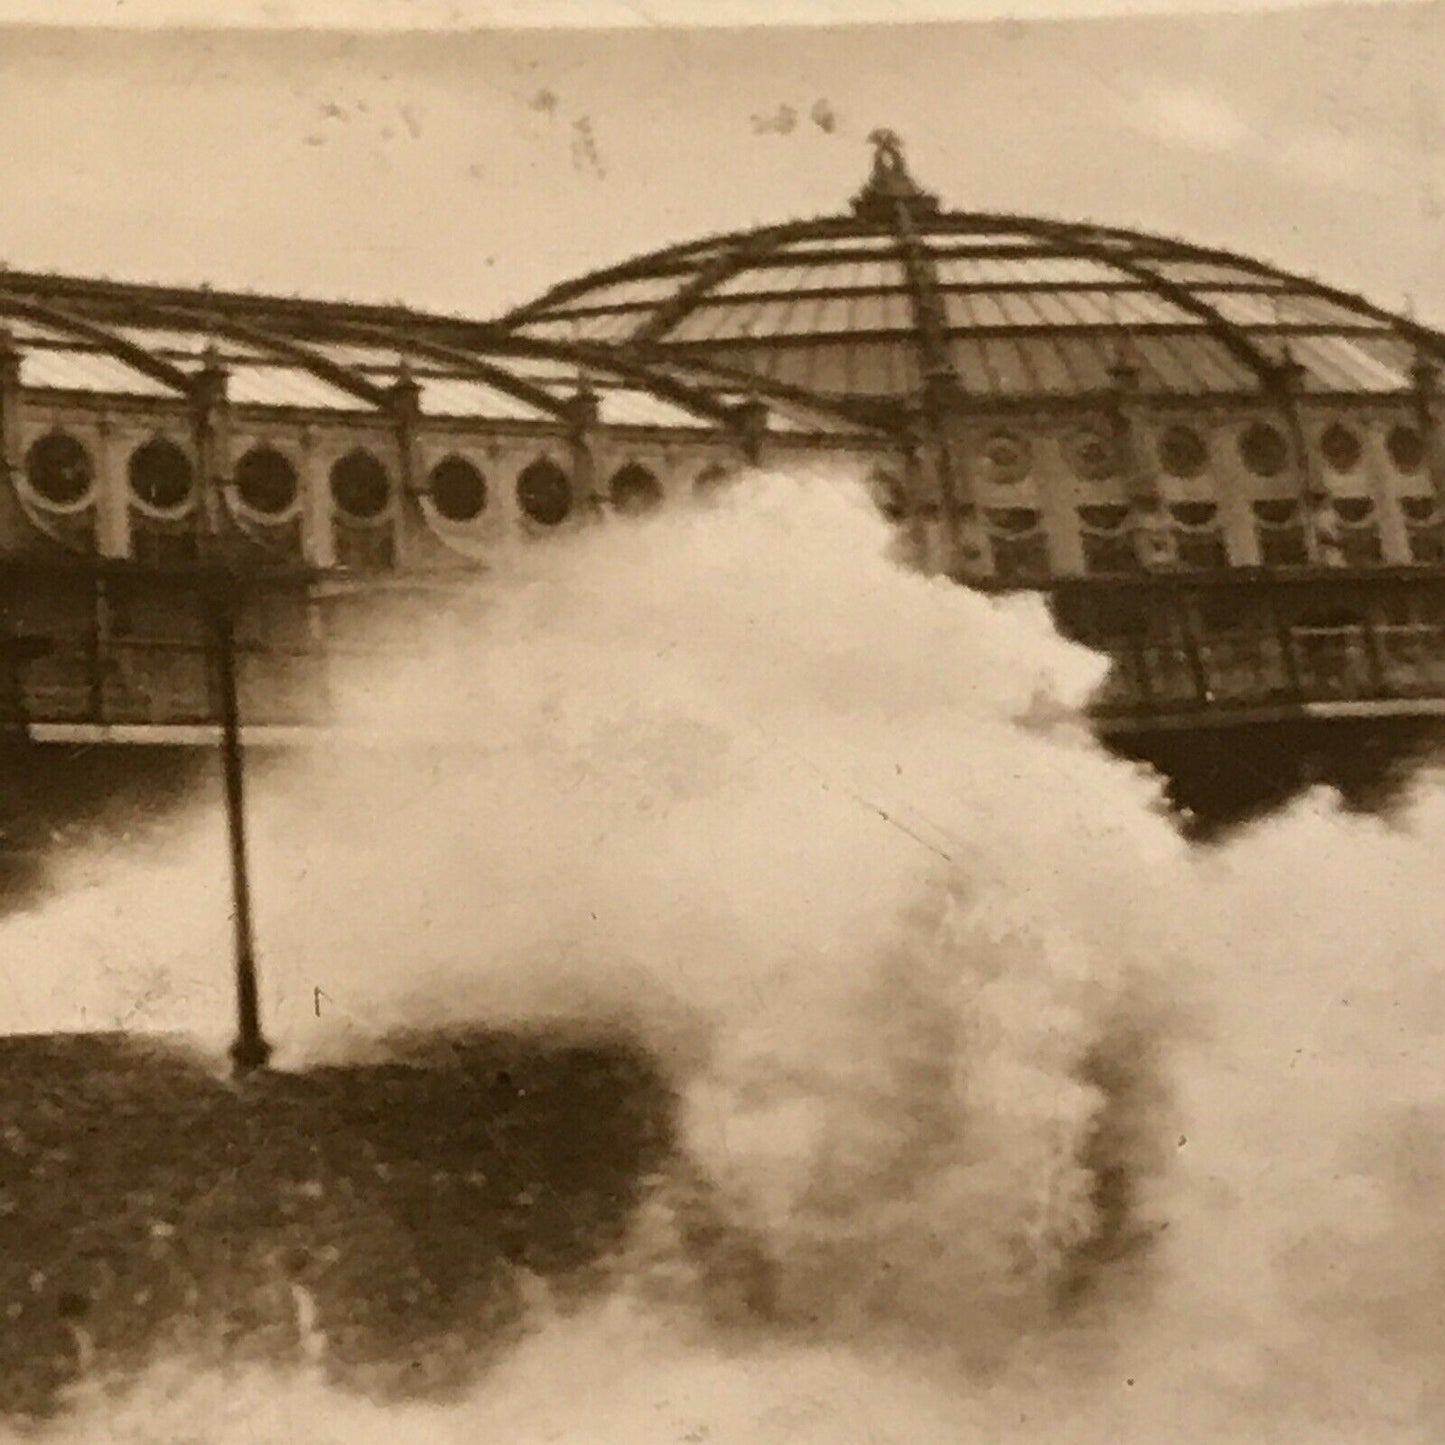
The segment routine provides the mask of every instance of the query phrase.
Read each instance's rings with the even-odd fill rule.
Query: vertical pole
[[[220,697],[222,757],[231,870],[238,1033],[230,1051],[236,1075],[244,1075],[267,1065],[272,1050],[263,1036],[260,1023],[258,983],[253,934],[244,809],[244,776],[240,732],[235,657],[234,616],[230,597],[222,593],[212,599],[211,616]]]

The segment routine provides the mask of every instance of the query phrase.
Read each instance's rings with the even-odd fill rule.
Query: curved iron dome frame
[[[1345,290],[1236,252],[1133,229],[996,212],[943,211],[905,172],[896,138],[883,131],[871,138],[881,154],[897,155],[896,185],[879,189],[879,164],[849,214],[822,216],[754,229],[723,232],[672,245],[569,279],[503,315],[498,324],[511,330],[596,316],[637,316],[640,324],[626,337],[599,345],[655,358],[669,333],[699,306],[718,304],[716,288],[758,263],[778,259],[782,249],[799,243],[858,239],[859,251],[829,250],[827,263],[889,259],[901,261],[905,286],[793,287],[768,290],[764,281],[742,299],[750,301],[909,296],[914,324],[908,328],[855,328],[843,333],[855,341],[913,341],[923,378],[943,376],[961,390],[963,385],[945,345],[950,335],[1015,337],[1059,333],[1058,325],[949,328],[939,319],[939,297],[943,292],[1032,291],[1096,289],[1157,295],[1196,318],[1268,392],[1282,391],[1291,369],[1255,343],[1256,333],[1281,338],[1392,333],[1439,363],[1445,363],[1445,334]],[[1095,288],[1044,281],[978,282],[965,287],[940,287],[934,262],[969,254],[944,239],[1008,233],[1025,243],[1017,248],[977,247],[974,255],[1021,260],[1081,256],[1116,270],[1121,278]],[[1202,291],[1253,293],[1256,281],[1286,297],[1330,302],[1376,325],[1302,322],[1254,326],[1234,321],[1155,267],[1174,262],[1219,265],[1251,279],[1211,282]],[[676,274],[679,284],[672,294],[656,301],[585,304],[588,294],[630,281],[655,280]],[[1069,335],[1180,333],[1179,324],[1119,323],[1068,326]],[[749,347],[792,346],[808,339],[805,332],[746,337]],[[706,343],[681,342],[664,348],[681,358],[706,349]],[[876,244],[891,231],[895,245],[886,253]],[[817,404],[825,398],[800,387]]]
[[[257,352],[256,365],[282,365],[303,370],[381,415],[393,409],[396,385],[325,354],[325,345],[365,344],[398,350],[397,382],[405,375],[405,354],[432,360],[452,374],[484,382],[561,422],[572,415],[569,395],[505,367],[507,357],[544,358],[575,369],[580,387],[591,376],[653,394],[710,425],[727,428],[737,420],[736,394],[877,432],[880,420],[789,385],[661,355],[655,364],[644,356],[619,354],[607,346],[518,335],[488,323],[394,307],[154,285],[0,270],[0,315],[30,321],[116,359],[184,399],[195,399],[206,378],[203,352],[192,369],[121,334],[124,327],[171,329],[241,343]],[[11,337],[10,348],[24,353],[25,342]]]

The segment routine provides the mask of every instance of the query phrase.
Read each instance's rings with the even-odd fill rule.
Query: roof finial
[[[873,168],[869,181],[853,202],[853,211],[860,217],[872,219],[890,219],[900,205],[918,213],[930,214],[938,210],[937,198],[922,190],[910,175],[904,158],[902,141],[895,131],[880,127],[869,134],[868,140],[874,149]]]

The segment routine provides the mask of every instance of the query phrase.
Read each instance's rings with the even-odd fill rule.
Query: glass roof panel
[[[892,330],[907,330],[913,328],[912,298],[905,292],[886,293],[862,293],[853,298],[855,327],[861,331]]]
[[[110,354],[94,350],[38,347],[24,352],[21,359],[21,382],[24,387],[121,395],[172,397],[178,395],[171,387],[140,372]]]
[[[1255,372],[1242,361],[1236,358],[1216,339],[1204,333],[1180,336],[1136,335],[1131,344],[1148,389],[1188,393],[1255,391],[1260,386]]]
[[[1272,327],[1276,325],[1304,325],[1308,327],[1389,327],[1390,322],[1380,321],[1350,306],[1345,306],[1326,297],[1277,289],[1255,292],[1240,290],[1200,290],[1199,300],[1214,308],[1226,319],[1244,327]]]
[[[1323,389],[1348,391],[1395,392],[1412,389],[1412,348],[1405,342],[1393,337],[1359,337],[1295,336],[1290,343],[1295,357],[1319,383]]]
[[[460,378],[418,376],[422,413],[431,416],[472,417],[516,420],[535,420],[550,419],[550,414],[522,399],[478,381]]]
[[[1063,257],[1046,255],[1014,258],[958,258],[940,257],[935,260],[936,272],[940,284],[962,286],[985,285],[1009,285],[1024,288],[1033,285],[1059,285],[1063,284],[1102,285],[1118,284],[1130,280],[1110,264],[1088,258]]]
[[[1132,358],[1139,370],[1142,385],[1147,391],[1182,392],[1198,392],[1204,389],[1198,376],[1167,338],[1145,335],[1132,338],[1131,347]]]
[[[1044,315],[1034,300],[1035,293],[1023,291],[1016,292],[1000,291],[988,294],[986,299],[999,309],[1005,319],[1003,324],[1025,327],[1036,327],[1044,323]]]
[[[977,338],[957,336],[949,342],[949,350],[954,367],[965,390],[975,395],[987,396],[995,394],[995,383],[984,357],[981,343]]]
[[[268,353],[245,343],[200,329],[154,328],[117,326],[111,329],[124,339],[169,359],[184,358],[199,359],[209,345],[214,345],[223,363],[233,359],[264,359]]]
[[[0,314],[0,323],[16,342],[27,342],[58,343],[68,346],[73,346],[77,339],[73,333],[43,326],[26,318],[11,318]]]
[[[1039,244],[1037,237],[1021,231],[976,230],[966,224],[956,227],[945,224],[924,231],[921,239],[934,254],[942,254],[952,250],[996,250],[1004,253],[1025,248],[1037,248]]]
[[[1387,329],[1392,325],[1391,321],[1372,316],[1360,308],[1343,304],[1327,297],[1301,293],[1288,293],[1281,298],[1281,315],[1287,324],[1359,327]]]
[[[886,260],[861,263],[857,265],[858,284],[860,288],[886,290],[907,287],[907,275],[901,259],[895,257]]]
[[[549,319],[526,322],[518,327],[520,334],[550,340],[569,340],[574,336],[573,323],[566,320]]]
[[[545,385],[555,384],[566,387],[575,385],[578,375],[579,363],[568,357],[534,356],[523,355],[494,357],[479,353],[479,359],[491,361],[515,376]]]
[[[385,372],[394,375],[398,368],[398,358],[409,353],[403,337],[399,334],[396,345],[387,346],[324,342],[310,343],[310,349],[332,361],[351,368]],[[418,365],[436,367],[436,363],[418,359]]]
[[[1212,307],[1227,321],[1233,324],[1248,326],[1256,325],[1273,326],[1286,319],[1283,311],[1282,292],[1212,291],[1202,290],[1196,293],[1200,301]]]
[[[761,374],[788,384],[810,387],[825,394],[844,394],[848,388],[852,346],[842,343],[826,345],[766,348],[758,351],[759,364],[757,368]]]
[[[774,254],[800,260],[813,255],[824,257],[835,251],[865,251],[883,255],[897,248],[897,239],[891,235],[870,234],[851,237],[805,237],[789,243],[782,247]]]
[[[623,312],[577,316],[569,319],[559,334],[569,339],[588,341],[620,341],[628,339],[647,320],[648,312]]]
[[[748,316],[754,307],[735,304],[730,306],[699,306],[686,314],[666,333],[669,341],[697,341],[710,340],[716,337],[735,337],[749,335]]]
[[[691,279],[691,271],[663,275],[650,275],[598,285],[552,309],[559,310],[568,305],[577,306],[600,307],[613,305],[654,303],[668,299]]]
[[[1114,294],[1115,314],[1121,322],[1134,324],[1199,326],[1204,324],[1203,319],[1158,293],[1145,291],[1121,291]]]
[[[1087,319],[1102,324],[1107,323],[1108,317],[1093,314],[1091,303],[1098,293],[1078,292],[1038,291],[1029,294],[1034,310],[1044,323],[1054,326],[1071,326],[1086,318],[1080,314],[1081,307],[1087,314]]]
[[[1150,258],[1147,263],[1150,269],[1167,280],[1187,286],[1218,286],[1241,285],[1259,288],[1267,288],[1283,285],[1283,281],[1246,267],[1195,259],[1160,259]]]
[[[1020,337],[1016,343],[1035,378],[1038,389],[1047,394],[1070,394],[1076,385],[1051,335]]]
[[[676,428],[707,429],[712,425],[708,420],[646,391],[611,387],[599,390],[599,415],[604,424]]]
[[[749,266],[717,283],[707,294],[713,297],[744,295],[768,292],[796,291],[811,283],[811,278],[820,271],[850,271],[848,267],[827,266],[814,268],[791,264],[774,266]]]
[[[851,389],[860,394],[872,396],[895,395],[915,391],[920,383],[916,346],[911,338],[892,341],[871,341],[854,343],[850,360]]]
[[[799,303],[800,309],[807,308],[800,320],[810,330],[821,333],[840,333],[855,330],[855,297],[838,297],[818,298]]]
[[[1054,338],[1054,346],[1073,377],[1075,386],[1080,390],[1088,391],[1099,390],[1113,385],[1110,369],[1115,357],[1115,340],[1105,334],[1088,336],[1059,335]]]
[[[298,367],[254,365],[239,367],[230,374],[229,396],[236,404],[286,407],[298,407],[345,411],[367,411],[372,409],[367,402],[333,386],[312,373]]]
[[[1038,385],[1019,342],[986,336],[981,341],[986,359],[1000,391],[1008,395],[1028,395],[1038,391]]]
[[[1217,338],[1204,334],[1177,338],[1173,344],[1188,355],[1191,364],[1207,386],[1221,390],[1255,390],[1261,385],[1257,374],[1245,361],[1236,356]]]

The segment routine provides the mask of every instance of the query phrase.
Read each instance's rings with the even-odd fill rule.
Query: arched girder
[[[1409,317],[1392,312],[1356,294],[1310,278],[1302,278],[1263,263],[1254,263],[1257,270],[1271,279],[1288,282],[1306,294],[1356,311],[1393,329],[1402,337],[1428,353],[1437,361],[1445,362],[1445,335]]]
[[[98,347],[137,371],[184,396],[190,394],[194,382],[191,375],[106,327],[74,315],[66,310],[4,290],[0,295],[0,310],[8,315],[29,320],[54,330],[73,335]]]
[[[653,309],[645,322],[629,339],[643,344],[660,339],[697,306],[711,289],[735,275],[746,266],[770,254],[783,242],[786,233],[781,229],[773,228],[754,232],[745,240],[722,251],[707,262],[670,298]]]
[[[674,367],[691,372],[715,385],[720,385],[733,392],[744,393],[754,391],[765,401],[770,398],[794,404],[807,411],[818,412],[845,422],[874,430],[895,431],[894,425],[879,420],[876,408],[852,399],[830,399],[797,384],[764,377],[723,364],[708,356],[694,356],[689,350],[678,347],[636,348],[641,361],[661,367]]]
[[[145,304],[144,309],[150,315],[193,330],[219,332],[268,352],[314,375],[338,389],[380,410],[389,408],[392,398],[387,390],[377,386],[358,372],[324,355],[313,348],[247,322],[241,322],[223,312],[211,312],[198,305],[194,308],[168,302]]]
[[[566,404],[548,391],[480,358],[462,347],[408,334],[399,337],[393,332],[359,323],[347,324],[346,331],[359,341],[409,351],[459,369],[474,379],[484,382],[554,417],[563,417],[566,413]]]
[[[581,342],[559,341],[521,335],[501,334],[488,343],[499,354],[528,355],[560,361],[611,374],[640,388],[651,391],[684,410],[712,423],[725,423],[731,415],[729,405],[714,396],[669,377],[659,375],[644,363],[615,348]]]
[[[1217,309],[1198,299],[1190,289],[1151,270],[1142,262],[1123,256],[1096,242],[1092,242],[1077,234],[1077,228],[1041,220],[1031,223],[1031,232],[1056,242],[1061,253],[1067,249],[1103,262],[1148,285],[1181,309],[1199,318],[1209,333],[1258,378],[1263,389],[1276,389],[1282,380],[1282,370],[1268,355],[1252,343],[1241,329],[1231,324]]]
[[[547,313],[597,288],[633,280],[655,278],[659,267],[674,265],[683,267],[695,262],[698,253],[720,248],[727,254],[746,245],[760,234],[756,228],[717,233],[645,253],[618,264],[595,270],[557,284],[529,302],[524,303],[503,314],[496,324],[506,329],[552,318]],[[831,216],[789,222],[765,228],[778,245],[813,238],[827,238],[859,230],[855,218]]]
[[[961,392],[962,386],[947,340],[947,329],[939,298],[936,272],[927,248],[920,243],[913,227],[911,209],[905,201],[899,199],[893,207],[898,250],[908,284],[921,371],[926,385],[940,379]]]

